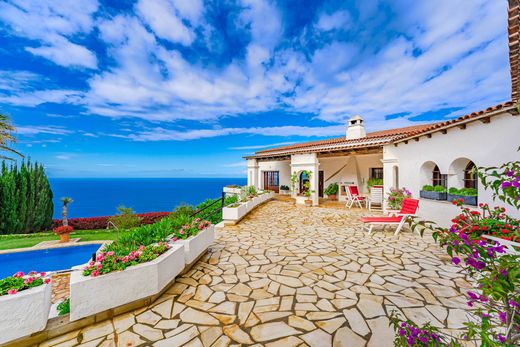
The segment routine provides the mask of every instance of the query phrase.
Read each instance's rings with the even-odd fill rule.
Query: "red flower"
[[[55,234],[59,235],[64,234],[68,234],[70,233],[75,229],[71,226],[59,226],[53,230]]]

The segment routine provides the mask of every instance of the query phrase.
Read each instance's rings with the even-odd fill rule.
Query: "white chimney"
[[[346,132],[346,139],[356,139],[364,137],[366,137],[366,133],[364,125],[364,121],[362,117],[358,115],[356,115],[351,118],[350,118],[348,122],[348,126]]]

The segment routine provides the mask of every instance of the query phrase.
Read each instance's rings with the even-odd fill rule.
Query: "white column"
[[[247,162],[248,174],[247,181],[248,186],[254,186],[258,189],[260,189],[259,174],[259,167],[257,159],[248,159]]]
[[[319,162],[316,153],[310,153],[308,154],[299,154],[291,155],[291,175],[295,173],[299,176],[302,171],[306,170],[311,172],[310,186],[310,190],[314,191],[311,196],[312,201],[314,206],[318,205],[319,203],[318,189],[319,185]],[[293,197],[296,197],[297,192],[299,183],[295,185],[295,190],[292,194]]]

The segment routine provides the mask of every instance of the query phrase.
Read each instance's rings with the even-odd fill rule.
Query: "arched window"
[[[464,170],[464,188],[472,188],[477,189],[477,182],[478,182],[476,166],[473,162],[470,161],[466,166]]]
[[[309,181],[309,179],[308,175],[306,171],[302,171],[299,178],[299,188],[300,194],[303,194],[308,189],[305,187],[305,183]]]
[[[442,186],[446,188],[447,186],[447,175],[445,174],[441,174],[439,167],[436,165],[433,170],[432,175],[432,182],[433,186],[437,186],[438,185]]]

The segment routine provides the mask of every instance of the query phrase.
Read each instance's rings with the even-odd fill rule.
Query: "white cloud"
[[[31,135],[44,134],[63,135],[67,135],[73,133],[73,131],[67,129],[62,127],[54,126],[34,126],[29,125],[25,126],[16,126],[16,132],[21,135]]]
[[[228,149],[233,150],[251,150],[262,149],[266,148],[282,146],[295,144],[297,142],[291,141],[287,141],[289,142],[281,142],[264,145],[257,145],[245,146],[231,147]]]
[[[8,0],[0,3],[0,19],[11,27],[14,35],[38,41],[41,45],[37,47],[27,47],[26,50],[36,55],[44,57],[61,66],[77,66],[96,69],[97,61],[93,52],[75,43],[71,42],[70,37],[80,33],[89,33],[93,27],[93,14],[97,11],[98,5],[97,0],[51,1],[40,1]]]
[[[34,55],[41,56],[59,65],[66,67],[84,67],[94,69],[97,67],[97,59],[94,53],[83,46],[75,44],[67,40],[60,37],[60,38],[51,43],[52,44],[36,47],[26,47],[26,50]]]
[[[199,17],[202,6],[195,6],[184,4],[180,1],[173,2],[168,0],[140,0],[136,6],[139,14],[152,29],[155,34],[159,37],[172,42],[186,45],[190,45],[194,40],[196,36],[192,28],[185,25],[183,21],[189,19],[196,21]],[[195,4],[199,1],[194,1]]]
[[[135,141],[182,141],[223,136],[248,134],[268,136],[302,136],[306,137],[323,136],[334,136],[344,133],[345,129],[342,125],[340,126],[314,127],[296,126],[261,127],[241,128],[227,128],[205,129],[199,129],[183,131],[166,129],[161,127],[154,128],[126,135],[116,134],[110,136],[129,139]]]
[[[73,157],[70,155],[58,155],[54,157],[57,159],[62,160],[69,160]]]
[[[346,11],[337,11],[331,14],[322,13],[317,22],[316,27],[320,30],[325,31],[329,31],[337,29],[343,29],[343,30],[347,29],[348,24],[352,20],[350,14]]]

